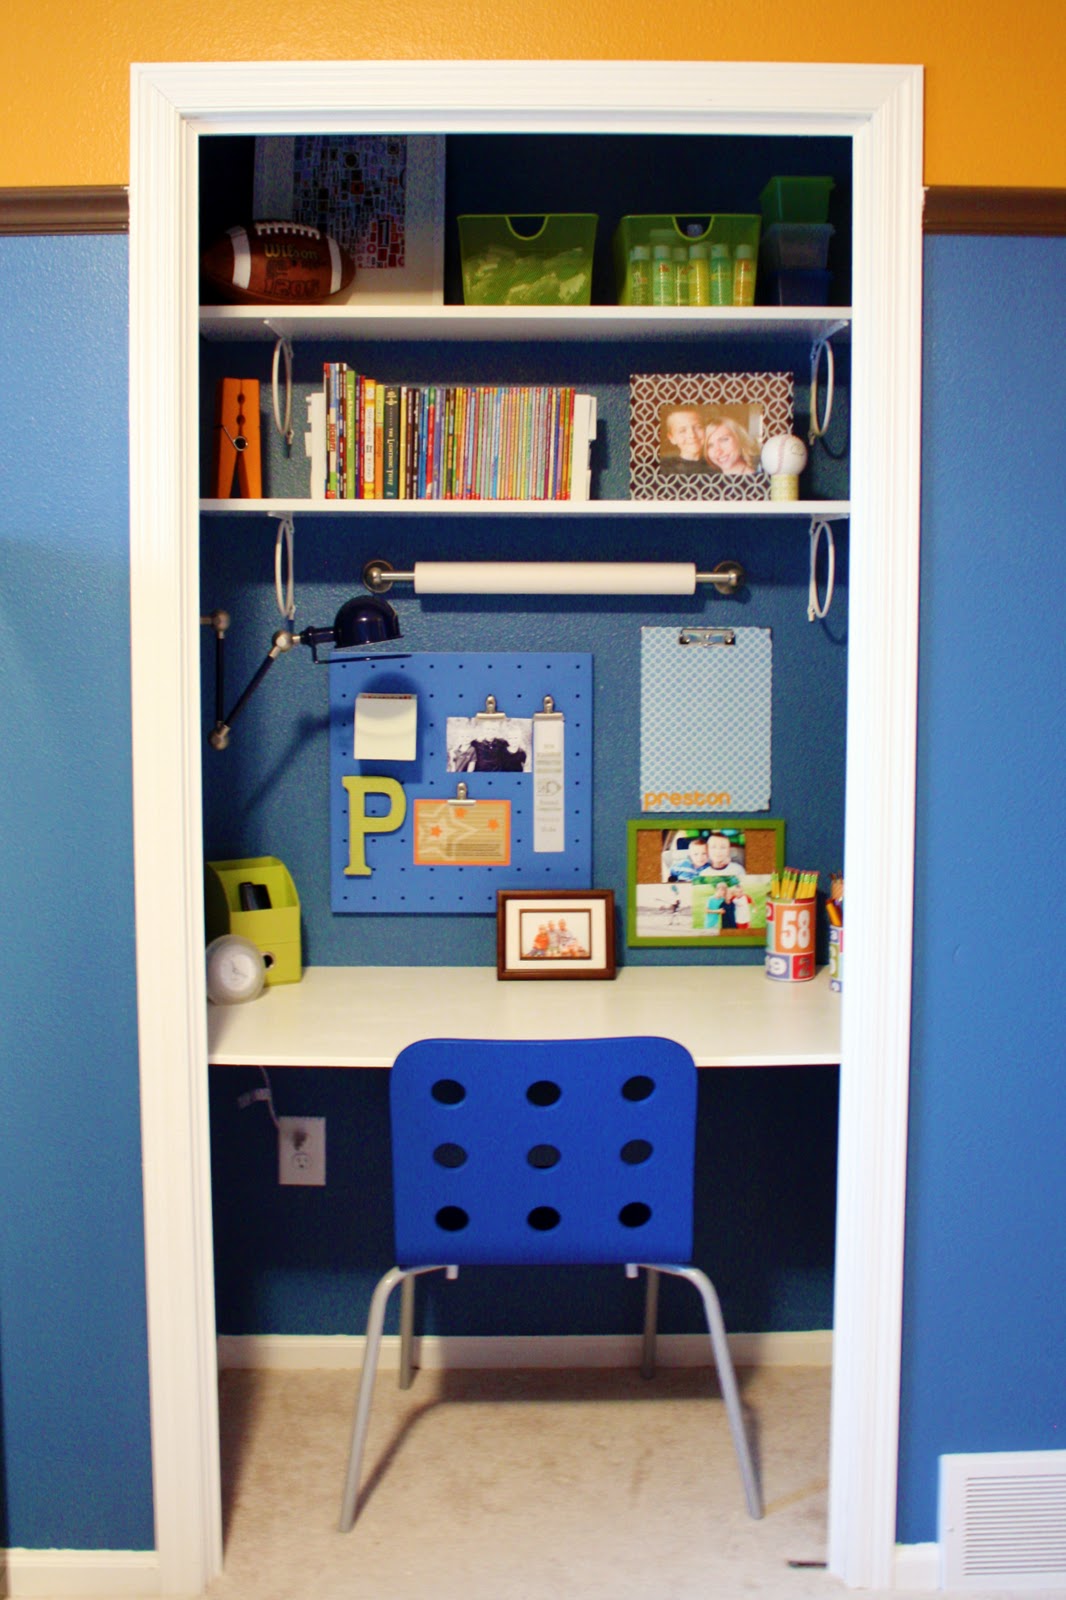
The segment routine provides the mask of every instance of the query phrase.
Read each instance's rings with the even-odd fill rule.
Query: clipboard
[[[770,628],[705,629],[676,627],[642,627],[641,636],[640,808],[644,813],[753,812],[769,810],[771,800],[772,754],[772,638]]]

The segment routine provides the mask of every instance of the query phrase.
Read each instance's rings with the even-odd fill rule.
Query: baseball
[[[764,471],[773,476],[798,476],[807,464],[808,456],[807,448],[801,439],[793,435],[776,435],[767,440],[761,452],[761,463]]]

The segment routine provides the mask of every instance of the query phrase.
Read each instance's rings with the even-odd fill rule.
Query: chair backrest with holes
[[[697,1070],[689,1052],[674,1041],[655,1037],[543,1041],[423,1040],[400,1052],[389,1075],[397,1264],[565,1264],[643,1261],[688,1263],[691,1259]]]

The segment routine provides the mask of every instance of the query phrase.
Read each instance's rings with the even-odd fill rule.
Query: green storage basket
[[[466,215],[458,216],[464,299],[466,305],[589,305],[591,298],[593,255],[598,217],[594,214],[524,214],[516,215]]]
[[[760,200],[763,219],[767,224],[782,223],[808,223],[823,224],[827,221],[830,195],[835,181],[828,177],[799,177],[775,176],[762,190]]]
[[[751,249],[753,260],[757,260],[762,218],[756,214],[702,214],[698,215],[624,216],[615,232],[613,250],[618,304],[625,305],[636,304],[631,294],[630,271],[631,253],[635,245],[651,249],[653,233],[664,236],[669,234],[671,245],[681,246],[725,244],[732,258],[739,244]]]

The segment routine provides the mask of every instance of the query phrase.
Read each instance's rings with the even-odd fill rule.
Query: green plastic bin
[[[467,305],[589,305],[591,297],[593,254],[598,218],[595,214],[469,215],[458,216],[464,299]]]
[[[767,224],[784,223],[823,223],[827,221],[830,195],[835,181],[828,177],[774,176],[761,192],[760,201],[763,219]]]
[[[668,236],[672,247],[725,245],[732,259],[739,245],[751,250],[753,262],[757,259],[762,220],[758,214],[720,214],[704,213],[695,215],[631,215],[622,217],[613,237],[613,254],[618,303],[623,306],[644,303],[634,294],[631,268],[633,248],[653,249],[653,234],[663,239]]]

